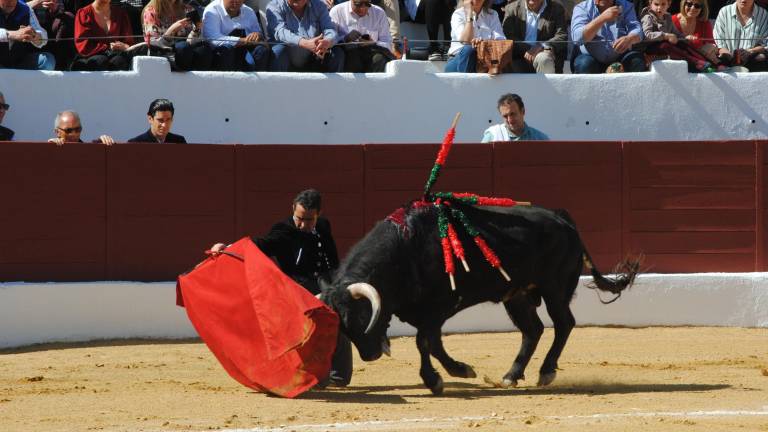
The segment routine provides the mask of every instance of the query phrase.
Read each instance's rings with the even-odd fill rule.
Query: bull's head
[[[361,358],[365,361],[372,361],[378,359],[383,354],[389,355],[389,342],[386,336],[386,332],[390,315],[385,318],[381,317],[382,305],[381,296],[371,284],[359,282],[350,284],[346,286],[335,286],[323,292],[322,299],[334,309],[340,315],[342,329],[356,346]]]

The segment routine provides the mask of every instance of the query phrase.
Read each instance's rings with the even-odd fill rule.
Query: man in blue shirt
[[[572,64],[574,73],[603,73],[612,63],[621,63],[625,72],[639,72],[647,70],[642,53],[632,47],[643,39],[643,28],[637,19],[633,3],[623,0],[587,0],[576,5],[574,9],[571,24],[571,38],[575,45],[574,59]]]
[[[266,8],[268,34],[272,47],[273,58],[271,67],[271,71],[306,70],[319,70],[325,72],[341,72],[344,65],[344,53],[340,46],[334,46],[334,42],[337,38],[335,26],[329,15],[328,8],[324,0],[272,0]]]

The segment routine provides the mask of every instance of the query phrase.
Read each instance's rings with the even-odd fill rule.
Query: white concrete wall
[[[0,283],[0,348],[58,341],[82,341],[110,338],[183,338],[196,336],[183,308],[175,306],[175,283],[96,282],[92,283]],[[768,273],[714,274],[667,275],[651,274],[641,275],[634,286],[612,305],[601,305],[593,291],[582,286],[590,278],[583,278],[572,306],[578,325],[621,325],[625,326],[678,325],[754,327],[768,327]],[[464,311],[450,320],[444,327],[444,332],[508,331],[514,329],[501,305],[485,304]],[[396,320],[390,328],[390,336],[414,335],[414,329]],[[539,312],[547,325],[551,324],[542,305]]]
[[[761,138],[768,136],[768,73],[710,74],[687,74],[685,62],[657,62],[649,73],[584,76],[564,75],[508,74],[496,77],[479,74],[442,74],[430,62],[400,61],[390,63],[387,74],[220,73],[216,72],[171,73],[165,59],[143,57],[135,59],[134,72],[59,72],[0,70],[0,89],[12,106],[3,123],[17,132],[17,140],[44,140],[51,137],[55,113],[68,108],[81,112],[87,140],[106,132],[123,141],[147,130],[146,111],[150,101],[163,96],[172,100],[177,110],[173,131],[185,135],[190,142],[295,144],[299,143],[440,142],[456,111],[464,114],[457,132],[457,141],[477,142],[488,124],[500,122],[495,105],[500,94],[517,91],[526,101],[526,121],[558,140],[707,140]]]

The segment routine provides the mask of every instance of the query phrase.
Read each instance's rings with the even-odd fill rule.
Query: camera
[[[186,13],[185,18],[189,19],[191,23],[195,24],[200,22],[201,20],[201,16],[199,10],[196,8],[190,10]]]

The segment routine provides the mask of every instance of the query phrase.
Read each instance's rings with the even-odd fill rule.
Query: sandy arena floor
[[[83,345],[47,346],[0,352],[0,431],[174,431],[178,430],[371,431],[433,430],[522,431],[768,431],[768,329],[712,328],[576,328],[561,358],[559,377],[551,387],[535,388],[538,368],[553,334],[548,328],[528,371],[528,380],[516,389],[497,389],[483,382],[483,374],[499,380],[509,367],[519,345],[519,333],[453,335],[444,337],[447,350],[458,359],[474,365],[479,377],[463,381],[441,372],[446,383],[444,396],[432,397],[418,377],[418,359],[413,338],[392,339],[393,357],[366,364],[356,358],[354,381],[349,388],[311,391],[292,401],[256,393],[231,380],[203,344],[193,340],[182,343],[134,341]]]

